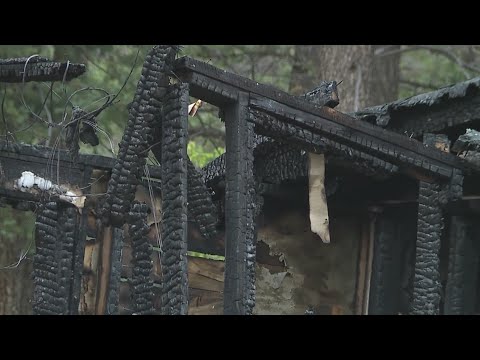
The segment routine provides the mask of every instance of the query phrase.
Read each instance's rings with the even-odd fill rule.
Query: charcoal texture
[[[135,195],[136,187],[143,173],[149,148],[153,141],[153,129],[160,115],[162,102],[169,84],[169,76],[178,48],[174,46],[157,45],[153,47],[147,55],[143,67],[141,76],[132,102],[129,106],[129,113],[127,126],[119,146],[118,157],[109,182],[103,213],[104,222],[118,227],[123,225]]]
[[[72,293],[74,258],[74,252],[77,230],[78,214],[76,208],[55,202],[48,202],[40,206],[37,218],[36,233],[36,252],[34,258],[34,268],[33,272],[34,286],[33,310],[35,314],[43,314],[54,315],[69,314],[73,309]]]
[[[162,313],[168,315],[186,315],[188,311],[188,278],[187,255],[187,162],[188,110],[188,84],[171,85],[165,98],[164,117],[162,124],[162,229],[162,254],[161,258],[163,286],[162,301]]]
[[[149,229],[147,221],[148,206],[144,203],[140,203],[135,200],[129,213],[129,233],[132,243],[132,261],[133,271],[131,281],[131,300],[134,313],[141,315],[145,315],[152,314],[154,310],[153,305],[153,285],[152,274],[153,270],[152,255],[153,251],[147,237]]]

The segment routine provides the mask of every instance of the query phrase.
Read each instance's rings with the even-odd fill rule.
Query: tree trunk
[[[323,80],[329,81],[333,80],[342,81],[338,88],[340,103],[337,109],[343,112],[357,111],[365,107],[396,100],[398,92],[399,66],[399,56],[374,57],[375,50],[384,45],[297,45],[295,49],[295,56],[290,85],[290,92],[298,95],[315,87]],[[389,47],[390,52],[395,47]]]

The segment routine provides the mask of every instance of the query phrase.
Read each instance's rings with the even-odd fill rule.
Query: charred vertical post
[[[149,230],[147,223],[147,218],[148,208],[147,204],[134,201],[131,209],[129,213],[129,233],[132,244],[132,260],[133,270],[131,282],[132,288],[131,297],[134,313],[141,315],[145,315],[153,313],[153,282],[151,275],[153,270],[152,257],[152,250],[147,237]]]
[[[419,181],[418,210],[416,252],[413,291],[413,298],[411,310],[411,314],[422,315],[438,315],[441,293],[440,270],[440,247],[442,231],[444,227],[444,220],[440,200],[440,194],[445,191],[445,184],[435,183],[430,183]],[[442,135],[424,134],[424,143],[430,146],[438,146],[437,137],[443,137]]]
[[[169,315],[185,315],[188,311],[188,285],[187,262],[187,155],[188,113],[189,87],[186,83],[173,85],[168,88],[164,103],[164,118],[162,124],[162,227],[162,254],[161,258],[163,279],[162,312]]]
[[[112,227],[112,241],[110,257],[110,268],[108,284],[108,294],[107,299],[106,310],[105,315],[111,315],[118,314],[119,294],[120,281],[121,277],[122,255],[122,251],[124,240],[124,232],[122,228]]]
[[[386,215],[384,211],[377,211],[375,219],[374,248],[371,281],[369,301],[369,314],[379,315],[382,314],[392,314],[391,308],[388,303],[389,278],[392,259],[392,253],[393,245],[395,241],[395,226],[392,220]]]
[[[75,302],[72,298],[74,278],[74,252],[77,235],[78,211],[73,206],[52,201],[41,205],[36,223],[36,253],[34,257],[34,281],[35,287],[34,291],[33,310],[35,314],[55,315],[70,314],[74,311]]]
[[[79,307],[80,301],[83,270],[85,249],[87,234],[88,210],[84,209],[81,214],[76,214],[77,220],[77,234],[74,245],[73,271],[71,303],[71,314],[76,316],[79,312]],[[84,177],[82,187],[86,188],[89,187],[89,183],[92,175],[92,167],[88,166],[84,169]]]
[[[255,301],[255,243],[256,231],[254,218],[256,198],[255,191],[255,181],[253,171],[253,143],[254,137],[253,125],[247,121],[249,94],[240,93],[237,102],[225,108],[226,142],[226,198],[225,202],[226,248],[225,284],[224,297],[224,314],[229,315],[237,314],[244,315],[252,314]]]
[[[455,215],[450,218],[450,222],[449,237],[448,241],[449,245],[448,274],[445,297],[444,313],[448,315],[458,315],[467,313],[465,305],[466,298],[465,294],[468,286],[476,286],[473,284],[467,284],[466,279],[466,264],[468,260],[474,252],[471,245],[471,231],[468,220],[464,215]],[[449,197],[452,201],[458,199],[463,195],[463,174],[458,170],[456,170],[450,184]]]
[[[40,315],[56,315],[60,314],[64,311],[65,305],[59,295],[59,287],[57,279],[57,268],[58,268],[56,247],[57,229],[58,211],[56,202],[52,201],[41,205],[40,206],[36,222],[36,252],[34,257],[33,270],[34,281],[33,308],[33,313]]]

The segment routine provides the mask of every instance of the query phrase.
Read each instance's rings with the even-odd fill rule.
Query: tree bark
[[[297,45],[295,49],[295,55],[290,84],[290,92],[294,94],[299,95],[315,87],[323,80],[329,81],[334,80],[343,82],[339,85],[340,104],[337,109],[343,112],[352,112],[370,106],[396,100],[398,93],[399,65],[399,56],[375,57],[375,50],[385,45]],[[395,47],[389,47],[390,52]]]

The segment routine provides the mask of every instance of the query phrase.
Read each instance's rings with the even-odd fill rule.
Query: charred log
[[[412,314],[421,315],[438,315],[440,310],[439,308],[441,293],[440,268],[440,247],[442,232],[444,225],[444,220],[439,194],[446,191],[446,185],[439,183],[428,183],[421,181],[419,183],[418,216],[415,269],[413,292]],[[424,142],[428,145],[434,146],[436,140],[435,136],[425,136]]]
[[[147,235],[149,231],[149,227],[146,222],[147,218],[148,206],[144,203],[140,203],[135,201],[132,206],[129,216],[129,232],[132,243],[132,264],[133,266],[131,284],[131,299],[134,313],[141,315],[145,315],[153,313],[153,281],[151,277],[153,269],[152,256],[153,252],[148,240]]]
[[[83,64],[73,64],[69,62],[65,63],[55,62],[43,57],[34,56],[36,57],[24,58],[0,59],[0,82],[13,83],[18,83],[34,81],[69,81],[83,74],[86,70],[86,66]]]
[[[166,89],[169,84],[169,78],[170,68],[175,58],[178,48],[174,46],[154,46],[145,59],[142,72],[133,101],[129,107],[129,114],[127,126],[119,146],[119,151],[117,161],[113,169],[107,192],[103,214],[104,221],[118,227],[123,225],[135,195],[135,190],[143,172],[149,147],[153,139],[153,128],[161,110],[161,102],[166,93]]]
[[[56,202],[48,202],[40,206],[36,227],[36,253],[34,257],[34,268],[33,272],[35,289],[34,288],[33,310],[35,314],[57,315],[68,314],[72,311],[72,300],[74,257],[74,250],[77,231],[77,211],[74,207],[61,205]]]
[[[162,313],[170,315],[187,315],[188,307],[187,249],[187,135],[188,113],[188,101],[189,97],[188,84],[181,84],[169,87],[164,104],[164,119],[162,123],[162,209],[163,216],[162,221],[162,254],[161,258],[163,282],[162,307]]]
[[[224,306],[224,313],[229,315],[236,314],[248,315],[252,313],[255,303],[255,260],[256,226],[254,217],[256,210],[256,201],[253,156],[254,144],[253,125],[244,121],[248,115],[248,95],[240,93],[238,103],[226,109],[225,114],[227,126],[226,131],[226,202],[225,206],[226,218],[226,252]]]
[[[110,257],[110,270],[108,284],[108,293],[105,314],[110,315],[118,314],[119,308],[119,296],[121,276],[122,256],[122,251],[124,240],[124,233],[122,228],[113,227],[111,230],[112,232],[112,243]]]
[[[366,153],[313,133],[305,129],[300,130],[296,126],[281,121],[272,116],[256,110],[250,110],[250,120],[255,123],[257,132],[267,136],[283,136],[290,144],[294,144],[307,150],[313,152],[319,152],[333,155],[335,157],[348,158],[352,158],[356,161],[348,163],[356,170],[371,176],[379,172],[386,174],[398,172],[398,167],[390,163]]]
[[[407,135],[417,137],[427,132],[431,132],[446,131],[446,129],[461,125],[469,124],[480,119],[478,115],[480,110],[480,100],[477,95],[480,90],[480,78],[476,78],[467,81],[443,88],[439,90],[418,95],[386,104],[365,109],[354,114],[359,119],[373,123],[400,133],[407,133]]]

